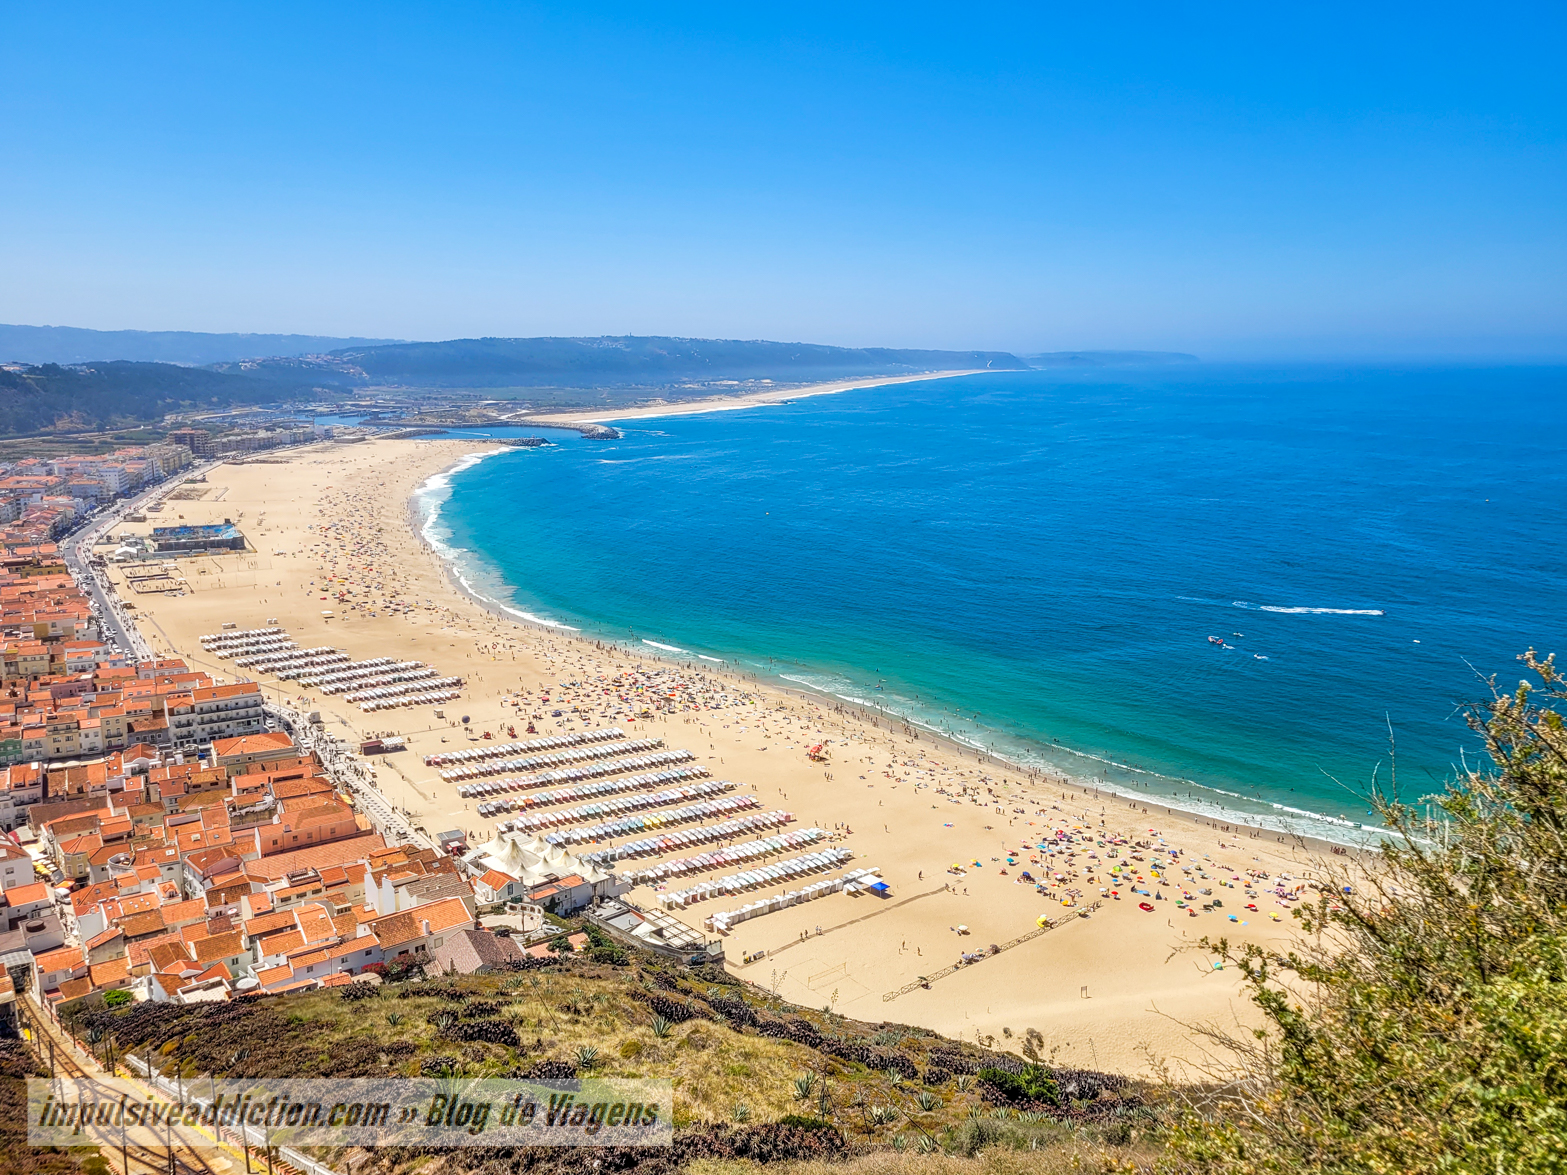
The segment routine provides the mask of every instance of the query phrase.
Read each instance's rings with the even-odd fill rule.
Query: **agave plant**
[[[937,1148],[937,1143],[931,1136],[922,1134],[918,1138],[916,1146],[917,1151],[922,1154],[928,1154],[934,1152]]]
[[[796,1100],[805,1101],[811,1098],[815,1091],[817,1082],[817,1075],[813,1072],[809,1072],[804,1076],[794,1080],[794,1096]]]
[[[923,1091],[918,1095],[917,1102],[922,1111],[928,1113],[933,1112],[942,1105],[941,1099],[928,1091]]]
[[[977,1105],[969,1107],[967,1117],[971,1119],[977,1119],[983,1117],[983,1108]]]
[[[577,1051],[577,1061],[579,1069],[591,1069],[598,1063],[599,1049],[594,1046],[580,1046]]]
[[[673,1022],[660,1015],[654,1015],[651,1024],[651,1029],[655,1037],[660,1039],[667,1038],[673,1033]]]
[[[891,1105],[884,1104],[871,1107],[869,1114],[872,1125],[884,1125],[889,1124],[896,1120],[899,1112]]]
[[[956,1082],[956,1087],[959,1092],[968,1092],[971,1088],[973,1084],[973,1076],[964,1074],[957,1077]]]
[[[403,1022],[404,1018],[403,1014],[397,1012],[387,1013],[386,1020],[389,1026],[394,1028],[398,1026]]]
[[[735,1122],[740,1123],[744,1123],[750,1120],[752,1112],[749,1106],[742,1102],[735,1104],[732,1110],[732,1117]]]
[[[1013,1111],[1005,1107],[998,1107],[991,1112],[992,1119],[1006,1119],[1012,1116]]]
[[[890,1068],[886,1070],[886,1076],[889,1084],[895,1087],[903,1084],[904,1079],[901,1071],[895,1068]]]
[[[894,1135],[891,1141],[893,1146],[894,1150],[901,1153],[905,1151],[907,1147],[907,1137],[900,1133]]]

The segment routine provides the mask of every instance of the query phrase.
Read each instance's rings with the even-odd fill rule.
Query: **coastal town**
[[[1110,941],[1194,939],[1215,919],[1232,935],[1275,938],[1312,877],[1295,844],[1177,815],[1022,769],[820,697],[786,693],[731,669],[523,624],[451,580],[449,565],[399,515],[427,479],[470,458],[462,440],[309,436],[266,455],[141,457],[12,474],[44,499],[48,477],[80,487],[93,464],[137,472],[53,527],[36,513],[5,533],[0,793],[8,995],[54,1010],[94,998],[195,1002],[335,986],[373,978],[522,967],[528,958],[612,943],[720,966],[808,1001],[823,990],[867,1015],[884,1003],[977,1039],[1064,1005],[1079,1024],[1151,988],[1200,1009],[1221,990],[1207,973],[1172,971],[1150,953],[1135,967],[1103,968]],[[1137,1046],[1131,1032],[1098,1046],[1118,1059]],[[1052,981],[1015,987],[1048,957]]]

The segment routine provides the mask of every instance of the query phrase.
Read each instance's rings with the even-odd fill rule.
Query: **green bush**
[[[117,1008],[126,1006],[133,1002],[132,992],[122,989],[114,989],[105,993],[103,997],[104,1006],[110,1008]]]
[[[989,1087],[1000,1100],[1015,1104],[1047,1103],[1053,1105],[1060,1105],[1059,1088],[1053,1076],[1042,1065],[1028,1064],[1017,1074],[993,1067],[982,1069],[976,1076],[981,1083]]]
[[[828,1120],[816,1116],[796,1114],[787,1114],[777,1120],[779,1125],[795,1127],[808,1130],[821,1131],[835,1131],[836,1127]]]
[[[1484,738],[1492,765],[1463,774],[1434,799],[1442,820],[1432,827],[1397,795],[1396,780],[1371,800],[1392,831],[1375,861],[1335,858],[1316,903],[1298,914],[1308,937],[1287,957],[1221,942],[1209,945],[1239,964],[1268,1026],[1253,1039],[1216,1038],[1235,1056],[1238,1098],[1215,1111],[1192,1112],[1173,1134],[1168,1160],[1172,1171],[1238,1175],[1257,1172],[1507,1172],[1516,1175],[1563,1171],[1567,1146],[1567,727],[1559,710],[1567,691],[1552,659],[1539,660],[1532,650],[1520,658],[1538,678],[1470,713],[1470,725]]]

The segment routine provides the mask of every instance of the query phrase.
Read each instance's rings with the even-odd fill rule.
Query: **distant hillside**
[[[0,362],[35,364],[66,364],[118,360],[154,362],[199,366],[251,358],[316,354],[347,347],[372,346],[397,340],[278,334],[230,334],[175,331],[102,331],[73,327],[0,324]]]
[[[1153,365],[1178,365],[1201,362],[1197,356],[1176,352],[1148,351],[1078,351],[1029,354],[1022,356],[1034,368]]]
[[[203,369],[161,364],[118,361],[74,368],[50,364],[17,370],[0,368],[0,435],[28,434],[47,429],[83,431],[104,427],[117,428],[159,421],[166,413],[195,407],[220,408],[236,404],[264,404],[287,398],[295,390],[271,382]]]
[[[342,348],[322,360],[278,359],[242,366],[255,373],[284,372],[319,383],[364,384],[435,388],[623,385],[658,386],[690,381],[769,379],[792,383],[859,376],[959,369],[1023,370],[1029,365],[1007,352],[846,348],[814,344],[659,337],[537,338],[489,338]]]

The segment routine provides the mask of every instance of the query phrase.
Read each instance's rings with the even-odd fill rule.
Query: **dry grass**
[[[1002,1148],[987,1150],[972,1158],[940,1154],[919,1154],[882,1151],[839,1162],[812,1161],[768,1164],[765,1168],[767,1175],[1095,1175],[1101,1173],[1153,1172],[1157,1153],[1153,1148],[1104,1148],[1089,1146],[1063,1146],[1027,1152]],[[685,1175],[757,1175],[765,1169],[749,1162],[697,1159],[683,1169]]]

